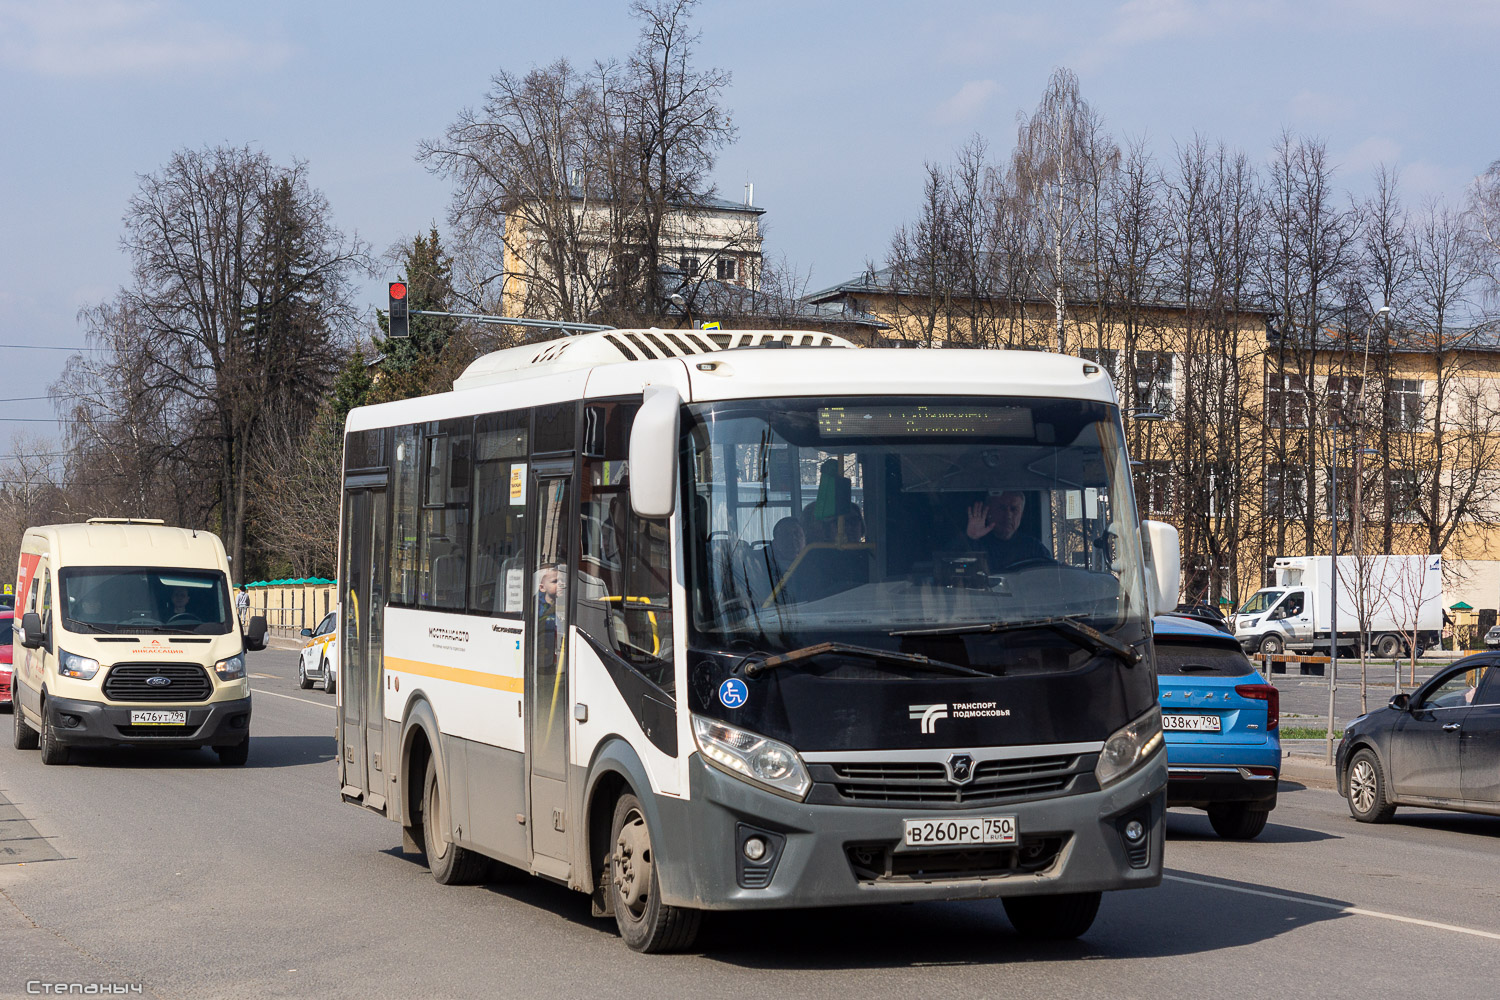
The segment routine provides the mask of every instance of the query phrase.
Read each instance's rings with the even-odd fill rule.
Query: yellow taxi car
[[[310,690],[315,682],[322,682],[324,692],[333,693],[336,689],[338,666],[337,629],[337,613],[331,610],[314,629],[303,628],[300,634],[306,640],[300,654],[299,671],[299,688]]]

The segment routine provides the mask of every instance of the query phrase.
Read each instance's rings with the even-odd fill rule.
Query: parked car
[[[303,628],[300,634],[307,640],[300,654],[299,671],[299,688],[310,689],[315,681],[321,682],[325,691],[332,694],[336,689],[338,653],[337,642],[337,611],[330,611],[314,629]]]
[[[1357,718],[1347,726],[1337,754],[1337,785],[1356,821],[1383,822],[1390,819],[1398,806],[1411,805],[1500,815],[1500,654],[1484,653],[1466,658],[1439,672],[1410,695],[1398,692],[1387,706]]]
[[[0,710],[12,710],[13,693],[13,610],[0,608]]]
[[[1232,627],[1223,615],[1210,606],[1202,604],[1179,604],[1174,611],[1165,613],[1170,615],[1181,616],[1208,624],[1228,634],[1232,634]]]
[[[1485,647],[1489,649],[1500,649],[1500,624],[1490,628],[1486,633],[1483,639]]]
[[[1192,618],[1169,614],[1154,618],[1158,689],[1168,756],[1168,806],[1204,808],[1215,832],[1226,839],[1253,839],[1261,833],[1276,803],[1281,751],[1279,739],[1279,692],[1257,672],[1234,637]]]

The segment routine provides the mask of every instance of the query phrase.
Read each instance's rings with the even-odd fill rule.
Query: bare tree
[[[1105,132],[1103,118],[1082,97],[1077,77],[1068,69],[1055,68],[1042,99],[1032,115],[1019,117],[1017,144],[1014,156],[1014,173],[1021,196],[1038,223],[1046,253],[1045,260],[1055,315],[1057,351],[1066,353],[1065,318],[1069,288],[1078,257],[1081,230],[1095,213],[1108,174],[1119,161],[1119,149]]]

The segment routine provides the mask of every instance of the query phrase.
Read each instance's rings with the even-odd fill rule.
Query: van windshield
[[[1284,591],[1278,590],[1262,590],[1253,595],[1239,610],[1238,614],[1245,615],[1258,614],[1267,610],[1281,597]]]
[[[64,569],[59,573],[61,604],[66,621],[65,628],[80,632],[121,632],[227,634],[233,625],[227,580],[222,572],[212,570],[98,567]]]

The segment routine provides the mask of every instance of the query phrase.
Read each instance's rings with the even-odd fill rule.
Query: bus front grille
[[[131,703],[198,702],[207,700],[213,692],[212,683],[205,669],[197,664],[133,664],[118,664],[111,669],[103,684],[103,693],[110,701]],[[157,677],[164,677],[171,683],[165,684],[148,682]]]
[[[961,784],[950,781],[945,766],[935,762],[903,762],[891,761],[829,764],[833,784],[841,800],[868,805],[923,805],[946,806],[977,805],[1057,793],[1065,790],[1084,768],[1080,767],[1081,757],[1077,755],[1051,755],[1014,759],[984,760],[975,765],[972,781]]]
[[[1015,847],[951,849],[936,851],[897,851],[892,843],[847,845],[846,854],[854,876],[862,883],[923,882],[965,879],[996,878],[1042,872],[1053,866],[1062,850],[1066,838],[1062,835],[1025,836]]]

